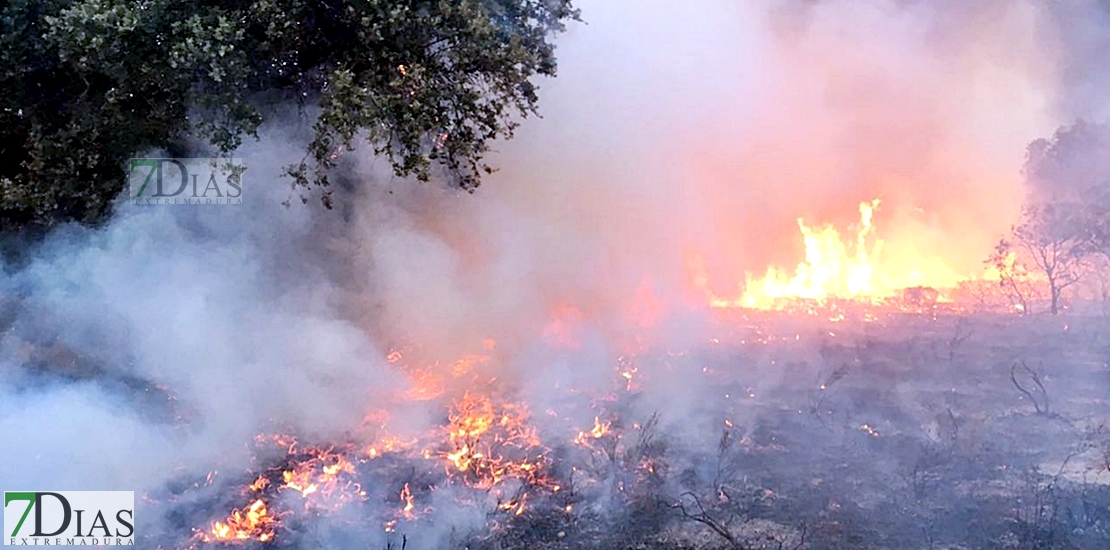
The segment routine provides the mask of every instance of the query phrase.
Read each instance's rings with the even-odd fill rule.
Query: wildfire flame
[[[415,508],[414,499],[408,483],[405,483],[399,497],[404,504],[402,511],[402,517],[410,520],[415,518],[414,510]]]
[[[593,429],[586,431],[579,431],[574,441],[576,444],[584,446],[589,446],[590,439],[599,439],[605,436],[609,431],[612,422],[601,423],[600,417],[595,416]]]
[[[228,544],[274,543],[283,522],[297,523],[289,518],[300,510],[318,514],[334,511],[354,501],[367,502],[379,497],[387,504],[374,522],[391,533],[430,511],[423,498],[441,483],[482,495],[474,502],[485,502],[506,516],[518,516],[554,503],[569,515],[574,508],[560,492],[559,473],[530,420],[529,407],[504,397],[498,376],[498,343],[490,337],[481,342],[482,350],[448,359],[422,357],[418,347],[392,348],[384,360],[407,379],[410,386],[365,412],[362,424],[346,444],[326,447],[303,446],[292,434],[261,434],[254,439],[260,445],[275,445],[286,454],[265,469],[249,471],[242,481],[245,506],[189,535],[188,550],[201,543]],[[847,239],[832,225],[810,226],[800,217],[797,222],[805,248],[805,258],[792,271],[770,266],[762,276],[747,275],[737,298],[725,298],[713,293],[699,259],[693,257],[689,265],[694,286],[713,308],[783,309],[795,302],[854,300],[878,304],[896,296],[921,296],[924,303],[937,298],[937,289],[949,289],[972,279],[959,277],[939,259],[908,255],[890,257],[873,222],[880,200],[859,203],[859,222]],[[612,365],[613,389],[589,405],[596,413],[591,427],[569,424],[564,436],[586,450],[575,453],[609,461],[628,460],[637,480],[646,480],[667,469],[668,463],[648,456],[628,455],[620,446],[628,430],[647,430],[641,423],[627,423],[599,402],[617,401],[623,392],[633,393],[652,378],[653,366],[647,341],[637,332]],[[546,344],[560,351],[580,350],[590,317],[573,305],[556,306],[542,334]],[[394,460],[427,461],[425,472],[402,485],[371,496],[357,482],[391,464]],[[446,419],[445,424],[413,433],[411,426],[390,424],[394,399],[439,406]],[[647,330],[657,323],[663,305],[649,282],[643,282],[628,315],[636,327]],[[755,326],[726,335],[739,343],[768,345],[783,340],[799,341],[801,334],[775,335]],[[982,277],[984,281],[1027,276],[1011,252]],[[857,429],[877,439],[882,434],[868,423]],[[204,485],[215,483],[217,472],[208,472]],[[844,313],[833,310],[832,322],[845,320]],[[755,399],[755,389],[746,387],[743,395]],[[553,418],[563,418],[553,407],[545,412]],[[625,480],[616,480],[616,491],[624,491]],[[818,387],[824,392],[835,379],[831,378]],[[733,421],[725,418],[725,430],[734,430]],[[718,347],[723,340],[713,337],[708,342]],[[704,375],[714,375],[714,369],[702,367]],[[687,352],[668,352],[668,356],[681,356]]]
[[[523,405],[512,403],[495,404],[488,396],[466,393],[453,407],[447,430],[449,451],[443,453],[449,474],[458,473],[464,482],[475,487],[488,489],[508,478],[514,478],[542,484],[541,473],[544,463],[540,440],[534,428],[527,424],[528,412]]]
[[[722,297],[710,290],[704,270],[696,259],[690,262],[694,286],[708,296],[710,305],[715,308],[781,309],[788,304],[801,300],[823,303],[831,299],[860,300],[875,303],[898,296],[906,289],[921,287],[936,289],[953,289],[965,278],[959,275],[939,258],[905,253],[894,256],[884,253],[884,241],[878,237],[873,218],[881,203],[879,199],[859,203],[859,222],[851,238],[843,238],[837,228],[830,224],[812,228],[801,217],[797,221],[805,249],[805,259],[791,271],[771,265],[762,276],[746,275],[742,290],[738,297]]]
[[[257,540],[261,542],[267,542],[273,538],[279,524],[277,520],[270,512],[265,501],[258,499],[242,510],[234,510],[226,520],[213,522],[208,532],[200,534],[200,539],[205,542],[227,542]]]
[[[281,528],[279,517],[300,512],[292,502],[301,501],[305,510],[323,514],[342,508],[352,501],[366,501],[372,498],[356,481],[373,469],[363,469],[358,465],[384,458],[388,453],[407,460],[425,460],[443,468],[443,481],[488,494],[497,501],[493,509],[513,517],[523,515],[541,493],[554,494],[562,489],[549,471],[550,460],[525,404],[497,397],[496,378],[471,378],[470,373],[492,359],[479,353],[454,361],[434,362],[431,367],[415,368],[409,364],[413,354],[395,350],[385,359],[410,377],[415,386],[447,391],[442,381],[466,379],[467,386],[484,390],[466,391],[447,407],[445,425],[418,436],[398,434],[390,429],[391,411],[376,407],[365,412],[360,433],[350,442],[338,447],[308,447],[289,433],[260,434],[254,440],[261,447],[273,446],[285,453],[279,465],[253,473],[242,489],[251,495],[248,506],[233,510],[226,519],[212,522],[209,529],[197,531],[184,548],[191,550],[199,543],[242,544],[254,542],[273,543]],[[379,517],[385,532],[401,529],[401,522],[418,520],[426,509],[416,507],[417,493],[408,481],[389,499],[402,505]],[[592,441],[607,437],[611,425],[597,416],[592,428],[578,434]],[[621,386],[632,383],[636,368],[626,359],[619,368]],[[426,396],[423,392],[404,391],[403,398],[416,400]],[[486,351],[494,351],[496,343],[490,338],[482,343]],[[285,494],[297,497],[293,499],[280,498]]]
[[[316,449],[310,458],[293,464],[293,468],[282,471],[282,480],[284,484],[281,489],[295,491],[306,499],[315,494],[319,494],[321,498],[304,501],[307,508],[328,503],[338,506],[355,496],[362,496],[361,490],[354,485],[350,478],[355,472],[354,466],[344,455],[325,450]]]
[[[499,504],[498,508],[503,511],[510,512],[515,516],[519,516],[523,514],[525,510],[525,502],[527,498],[527,494],[523,494],[519,499],[505,502]]]

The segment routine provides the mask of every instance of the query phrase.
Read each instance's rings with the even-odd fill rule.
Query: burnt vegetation
[[[146,540],[166,548],[410,548],[430,545],[473,550],[615,548],[669,550],[941,549],[1098,549],[1110,539],[1110,403],[1103,389],[1110,376],[1102,319],[1069,317],[1066,327],[1053,317],[889,314],[867,321],[851,319],[825,324],[815,319],[766,320],[777,328],[739,330],[728,340],[677,356],[648,354],[633,359],[640,382],[678,373],[706,397],[684,414],[652,410],[643,388],[619,388],[599,402],[564,401],[559,414],[596,416],[594,425],[565,431],[566,424],[538,422],[541,444],[513,457],[540,465],[538,471],[497,480],[477,470],[457,471],[442,459],[457,447],[440,447],[430,460],[412,448],[367,456],[357,441],[314,446],[281,437],[256,441],[256,468],[245,473],[182,480],[150,500],[167,505],[174,528]],[[269,538],[222,542],[197,538],[224,509],[246,512],[254,499],[264,499],[278,522]],[[436,527],[448,508],[461,506],[479,513],[478,524],[444,533]],[[508,436],[473,432],[465,444],[506,459]],[[784,369],[789,375],[781,384],[760,382],[772,369]],[[310,482],[331,500],[301,499]],[[953,335],[975,334],[962,340],[955,355],[950,352]],[[457,410],[444,418],[451,426],[460,423]],[[852,366],[827,364],[848,358]]]

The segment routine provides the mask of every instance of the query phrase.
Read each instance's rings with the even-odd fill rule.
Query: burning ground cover
[[[172,517],[171,528],[144,542],[162,548],[364,548],[440,545],[462,548],[1074,548],[1096,548],[1110,538],[1110,434],[1101,423],[1110,417],[1110,398],[1089,382],[1109,376],[1110,343],[1101,332],[1102,319],[1030,319],[1007,315],[926,315],[887,310],[857,320],[740,310],[718,318],[718,337],[686,351],[652,350],[611,364],[611,387],[600,393],[572,389],[550,400],[549,410],[533,411],[519,388],[496,378],[468,378],[466,369],[443,369],[433,406],[439,410],[440,428],[412,435],[394,432],[388,412],[370,410],[362,427],[345,441],[303,441],[293,434],[264,434],[252,441],[253,467],[243,472],[221,472],[145,498],[152,510]],[[696,396],[695,412],[677,417],[658,397],[669,395],[677,401]],[[420,371],[397,352],[393,365],[410,372]],[[413,389],[431,383],[428,376],[413,376]],[[472,365],[497,362],[492,354],[469,361]]]
[[[806,256],[786,294],[754,307],[714,300],[695,271],[689,307],[666,302],[650,284],[640,284],[612,332],[591,304],[559,299],[539,321],[517,332],[478,334],[447,347],[432,341],[345,348],[359,333],[335,322],[312,327],[312,307],[292,308],[292,330],[249,350],[269,362],[261,367],[132,374],[91,351],[81,355],[46,337],[21,345],[27,392],[64,380],[103,388],[152,426],[165,427],[167,448],[132,446],[132,464],[169,464],[168,471],[148,472],[137,533],[142,547],[178,550],[283,548],[654,549],[736,549],[1097,548],[1110,538],[1110,433],[1110,402],[1104,389],[1110,368],[1105,316],[1083,315],[1078,307],[1062,317],[1019,315],[1002,292],[999,304],[970,298],[953,288],[867,286],[899,272],[877,250],[882,228],[862,223],[855,239],[830,230],[821,245],[805,240]],[[33,315],[22,314],[11,335],[36,334]],[[673,317],[690,337],[666,338]],[[221,391],[235,398],[230,404],[209,397]],[[278,345],[293,360],[265,351]],[[214,376],[193,387],[194,373]],[[194,440],[211,452],[195,455]]]

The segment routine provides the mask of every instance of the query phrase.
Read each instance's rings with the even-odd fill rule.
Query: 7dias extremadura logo
[[[22,546],[101,545],[105,546],[134,545],[134,492],[124,491],[71,491],[59,492],[27,491],[5,491],[4,496],[4,544]]]
[[[246,169],[241,159],[232,158],[130,158],[128,178],[130,202],[136,204],[242,205],[242,176]]]

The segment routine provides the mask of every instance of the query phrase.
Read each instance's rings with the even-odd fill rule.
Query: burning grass
[[[876,199],[859,203],[859,222],[850,228],[851,236],[842,236],[840,230],[829,223],[815,228],[799,217],[797,221],[804,248],[804,258],[792,270],[773,266],[760,276],[748,272],[735,295],[717,293],[711,285],[700,254],[690,254],[687,263],[691,286],[705,297],[712,308],[771,310],[811,314],[828,309],[837,309],[836,304],[869,305],[913,311],[931,310],[940,305],[949,309],[962,309],[973,303],[966,295],[974,293],[979,311],[991,300],[993,307],[1024,308],[1027,295],[1038,282],[1037,274],[1025,272],[1015,275],[1015,257],[1012,253],[998,266],[990,266],[977,273],[959,273],[938,257],[919,253],[906,242],[895,248],[886,247],[873,220],[882,201]],[[1009,288],[1001,292],[1000,285],[1021,285],[1020,300],[1014,300]]]
[[[479,549],[510,548],[729,548],[733,549],[924,548],[955,544],[997,548],[1085,548],[1110,539],[1110,462],[1104,458],[1110,442],[1097,420],[1110,418],[1110,398],[1086,381],[1109,376],[1100,319],[1058,321],[1013,317],[898,313],[834,318],[752,312],[724,317],[721,335],[689,353],[652,353],[613,360],[610,388],[600,393],[571,392],[538,417],[512,387],[492,378],[469,379],[457,393],[445,382],[440,397],[427,401],[440,408],[441,425],[422,434],[399,436],[387,411],[368,411],[365,433],[354,433],[346,443],[321,445],[284,434],[260,436],[255,443],[258,468],[239,474],[240,484],[227,486],[228,475],[207,482],[237,496],[229,510],[192,523],[192,536],[167,545],[173,533],[160,534],[163,548],[271,547],[308,548],[354,533],[373,548],[410,545]],[[1053,399],[1053,416],[1043,414],[1009,381],[1014,356],[1023,359]],[[680,418],[658,401],[661,383],[679,397],[678,380],[698,398]],[[435,528],[464,511],[482,519],[465,529],[442,533]],[[329,535],[318,535],[319,525],[330,525]]]

